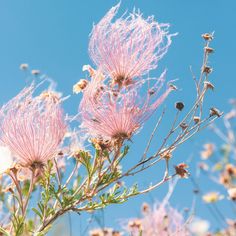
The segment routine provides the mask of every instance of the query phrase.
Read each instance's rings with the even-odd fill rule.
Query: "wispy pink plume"
[[[166,98],[172,89],[168,88],[162,95],[159,95],[160,90],[164,82],[165,71],[158,80],[157,78],[155,85],[147,91],[144,95],[140,95],[142,86],[142,83],[132,86],[128,89],[124,88],[120,90],[115,90],[106,85],[105,81],[98,78],[97,77],[93,78],[84,91],[79,110],[81,119],[81,127],[87,130],[87,131],[91,136],[105,140],[129,139],[136,132],[141,128],[143,124]]]
[[[173,36],[168,33],[169,24],[160,24],[154,20],[153,15],[145,19],[142,17],[141,13],[135,11],[127,16],[125,14],[113,22],[112,20],[117,13],[120,3],[108,11],[108,12],[97,25],[95,25],[92,31],[89,46],[89,53],[92,60],[99,69],[108,76],[112,77],[114,81],[129,83],[135,78],[146,74],[151,70],[156,68],[160,59],[166,54],[171,43],[171,37]]]
[[[20,93],[0,109],[0,141],[2,145],[9,147],[17,162],[24,166],[31,166],[35,164],[44,164],[49,160],[53,158],[57,152],[60,144],[66,132],[66,126],[64,122],[63,112],[60,106],[60,103],[55,96],[45,93],[38,96],[33,96],[36,87],[32,84],[32,85],[23,89]]]
[[[139,236],[141,231],[143,236],[171,236],[169,235],[178,236],[189,236],[191,235],[188,229],[185,221],[183,217],[180,212],[173,208],[168,205],[160,204],[156,204],[153,208],[148,210],[148,211],[143,213],[143,216],[137,219],[131,220],[128,222],[128,226],[123,227],[133,236]]]

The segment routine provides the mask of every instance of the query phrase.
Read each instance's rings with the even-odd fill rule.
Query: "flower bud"
[[[208,81],[206,81],[205,80],[204,85],[206,88],[207,89],[215,90],[214,89],[214,85]]]
[[[182,178],[188,178],[189,174],[189,172],[185,169],[188,168],[188,165],[184,163],[181,163],[176,166],[175,167],[176,174],[180,176]]]
[[[31,71],[31,74],[36,76],[40,74],[40,71],[39,70],[35,70],[35,69]]]
[[[220,117],[222,114],[218,109],[213,107],[213,108],[210,109],[210,117],[215,116]]]
[[[213,40],[213,35],[209,33],[206,33],[202,35],[202,38],[206,40],[206,41],[210,41]]]
[[[177,110],[182,111],[184,107],[184,103],[182,102],[176,102],[175,105],[176,109],[179,109]]]
[[[203,68],[203,72],[207,74],[209,74],[214,70],[212,68],[208,66],[204,66]]]
[[[200,117],[198,116],[194,116],[193,119],[195,123],[196,124],[200,122]]]
[[[209,47],[205,47],[205,51],[208,53],[213,53],[214,51],[214,49]]]
[[[28,64],[24,63],[20,65],[20,69],[23,70],[27,70],[28,68]]]

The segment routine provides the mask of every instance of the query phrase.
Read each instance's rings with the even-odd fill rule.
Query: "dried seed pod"
[[[40,74],[40,70],[35,70],[35,69],[31,71],[31,74],[37,76],[35,75],[39,75]]]
[[[178,89],[177,86],[173,85],[174,84],[169,84],[169,87],[174,90],[177,90]]]
[[[206,40],[206,41],[210,41],[213,40],[213,35],[209,33],[206,33],[202,35],[202,38]]]
[[[220,117],[222,114],[218,109],[213,107],[213,108],[210,109],[210,117],[215,116]]]
[[[188,178],[189,174],[189,172],[185,169],[188,168],[188,165],[184,163],[181,163],[176,166],[175,167],[176,174],[180,176],[182,178]]]
[[[84,90],[86,87],[88,83],[88,81],[84,79],[81,79],[80,81],[76,83],[73,87],[73,93],[77,94]]]
[[[207,74],[209,74],[214,70],[212,68],[208,66],[204,66],[203,68],[203,72]]]
[[[27,65],[29,64],[24,63],[22,64],[21,64],[19,68],[22,70],[27,70],[29,66]]]
[[[172,158],[172,153],[173,149],[168,150],[168,149],[164,151],[160,154],[160,157],[165,159],[168,160],[171,158]]]
[[[187,127],[188,129],[188,127],[187,123],[183,122],[180,124],[180,126],[184,131]]]
[[[149,213],[150,212],[150,208],[149,204],[145,203],[143,203],[142,208],[142,213]]]
[[[180,111],[182,111],[184,107],[184,103],[182,102],[176,102],[175,104],[175,108],[179,110]]]
[[[196,124],[200,122],[200,117],[198,116],[194,116],[193,119],[195,123]]]
[[[233,188],[228,189],[229,198],[234,201],[236,201],[236,188],[235,187]]]
[[[211,82],[207,81],[205,81],[204,84],[204,86],[208,89],[214,90],[214,86]]]
[[[204,48],[207,53],[213,53],[214,51],[214,49],[209,47],[206,47]]]

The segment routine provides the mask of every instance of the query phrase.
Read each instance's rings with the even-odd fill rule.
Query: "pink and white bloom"
[[[89,45],[89,53],[91,58],[95,64],[105,75],[110,77],[113,79],[113,83],[120,85],[126,85],[132,83],[133,79],[146,74],[151,70],[156,68],[160,59],[166,54],[171,43],[171,36],[168,32],[169,24],[160,24],[154,20],[154,16],[150,16],[146,19],[144,19],[141,13],[135,11],[127,16],[124,15],[116,20],[112,21],[118,11],[120,4],[118,4],[110,9],[106,15],[101,20],[92,30]]]
[[[180,212],[166,204],[156,204],[152,209],[150,208],[143,212],[143,216],[139,218],[128,221],[128,225],[124,227],[129,234],[133,236],[139,236],[140,234],[144,236],[167,236],[171,235],[180,236],[189,236],[191,235]]]
[[[11,152],[8,147],[4,146],[0,146],[0,175],[4,173],[7,169],[11,168],[13,164],[13,158]]]
[[[155,85],[147,91],[145,95],[140,95],[140,90],[143,84],[142,83],[132,86],[128,89],[124,88],[120,90],[114,90],[106,84],[104,80],[101,80],[99,76],[91,79],[83,93],[83,96],[79,108],[81,120],[81,127],[87,130],[90,136],[104,140],[117,141],[123,141],[131,138],[131,136],[141,128],[143,124],[152,114],[166,98],[173,88],[169,87],[163,94],[159,96],[160,90],[164,82],[165,71],[158,80],[157,78]]]
[[[0,109],[0,141],[1,145],[7,146],[15,158],[17,162],[23,166],[30,167],[37,165],[42,165],[55,156],[58,150],[58,148],[66,132],[66,126],[64,121],[63,112],[60,106],[60,102],[57,96],[51,92],[44,92],[37,96],[32,96],[36,89],[33,83],[31,86],[27,87]]]

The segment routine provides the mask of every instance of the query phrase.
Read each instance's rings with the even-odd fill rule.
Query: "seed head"
[[[23,70],[27,70],[29,66],[27,65],[29,64],[24,63],[20,65],[20,69]]]
[[[200,118],[199,116],[194,116],[193,119],[195,123],[195,124],[199,123],[201,119]]]
[[[176,102],[175,105],[176,109],[179,109],[177,110],[182,111],[184,107],[184,103],[182,102]]]
[[[176,174],[180,176],[182,178],[188,178],[189,174],[189,172],[185,169],[188,168],[188,165],[184,163],[180,163],[182,164],[179,164],[176,166],[175,167]]]
[[[219,117],[222,116],[223,113],[218,110],[218,109],[213,107],[213,108],[210,109],[210,117],[215,116]]]
[[[209,41],[213,40],[213,35],[209,33],[206,33],[202,35],[203,39],[207,40],[205,41]]]
[[[214,86],[211,82],[207,81],[205,81],[204,84],[204,86],[208,89],[214,90]]]

